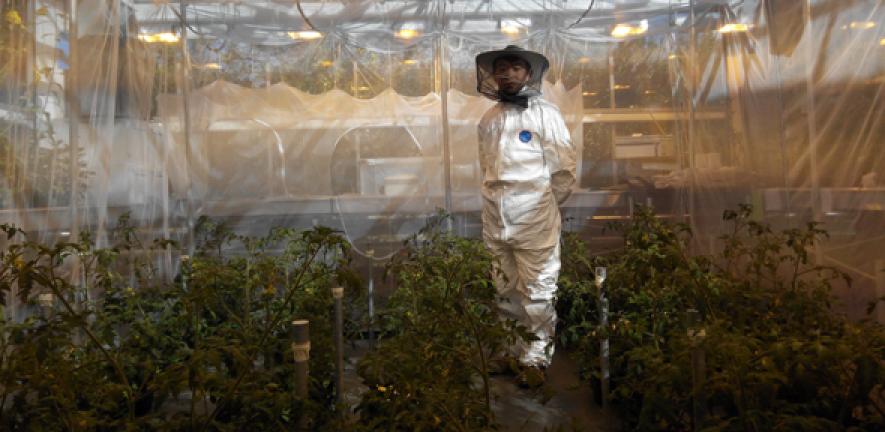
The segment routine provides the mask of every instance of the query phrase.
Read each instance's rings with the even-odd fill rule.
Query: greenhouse
[[[881,430],[885,425],[885,23],[885,3],[872,0],[3,0],[0,15],[0,310],[0,431],[192,431],[263,430],[444,431],[514,430],[663,431]]]

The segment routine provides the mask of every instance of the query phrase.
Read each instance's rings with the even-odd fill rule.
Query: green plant
[[[361,423],[369,430],[481,430],[494,428],[491,406],[491,391],[489,383],[489,364],[519,337],[528,338],[524,330],[498,317],[492,267],[493,258],[479,241],[452,236],[439,228],[446,216],[440,215],[418,234],[407,242],[403,251],[393,259],[386,272],[395,278],[397,289],[379,317],[381,333],[377,347],[359,362],[358,371],[369,388],[358,407]]]
[[[0,274],[0,290],[5,294],[15,287],[21,302],[33,309],[43,309],[39,315],[34,314],[21,323],[2,321],[2,357],[2,422],[6,429],[79,430],[110,427],[117,422],[135,418],[141,394],[135,377],[128,366],[128,352],[120,349],[123,338],[119,332],[108,332],[98,312],[100,303],[93,295],[102,290],[108,299],[112,299],[121,292],[119,275],[110,268],[119,256],[120,249],[94,249],[86,233],[76,242],[62,242],[50,247],[25,240],[11,244],[2,254],[3,270]],[[8,240],[25,236],[22,232],[10,226],[3,226]],[[11,401],[11,408],[6,409],[6,400]],[[145,283],[147,293],[153,289]]]
[[[203,218],[198,225],[197,237],[201,239],[200,250],[183,276],[194,298],[186,300],[205,322],[195,322],[195,350],[214,359],[212,372],[195,369],[204,375],[193,375],[192,387],[208,394],[215,407],[208,413],[207,422],[232,422],[252,428],[285,429],[296,422],[300,411],[309,413],[316,427],[332,420],[333,393],[332,310],[331,286],[342,283],[347,289],[348,303],[351,307],[359,296],[359,281],[349,270],[348,243],[330,229],[320,228],[303,232],[286,229],[275,229],[268,236],[260,238],[238,237]],[[311,392],[310,404],[301,408],[290,390],[294,374],[289,347],[288,324],[294,319],[308,319],[311,323]],[[239,241],[243,254],[227,257],[222,250],[229,241]],[[261,368],[251,366],[260,360]]]
[[[808,252],[824,233],[814,222],[803,228],[776,232],[767,225],[750,219],[751,209],[747,206],[723,214],[733,231],[722,237],[723,251],[715,256],[694,256],[688,253],[691,233],[687,226],[662,222],[647,208],[637,208],[633,222],[617,226],[625,238],[624,248],[616,253],[591,259],[585,255],[569,256],[564,266],[558,310],[566,323],[559,340],[576,347],[588,377],[598,376],[599,340],[610,337],[612,400],[628,426],[637,430],[685,430],[691,428],[692,397],[703,397],[708,405],[708,419],[698,429],[754,431],[783,430],[830,430],[846,428],[873,430],[883,421],[883,397],[885,337],[882,326],[868,320],[853,322],[831,310],[833,283],[849,281],[838,269],[812,264]],[[594,265],[608,266],[608,278],[603,286],[610,301],[610,324],[598,326],[598,293],[589,281]],[[706,353],[706,380],[703,394],[692,394],[691,351],[701,347]],[[687,309],[699,310],[706,335],[701,341],[688,336]]]
[[[348,246],[340,236],[325,227],[303,232],[279,228],[262,238],[239,237],[205,219],[200,220],[198,253],[183,262],[181,272],[171,284],[152,265],[151,254],[165,253],[173,244],[161,239],[146,247],[127,217],[122,217],[113,236],[119,242],[109,249],[96,249],[87,233],[75,243],[60,243],[51,247],[28,241],[17,228],[3,226],[11,245],[1,254],[0,289],[4,294],[17,287],[19,298],[35,312],[42,294],[53,293],[49,303],[20,323],[3,321],[0,330],[0,423],[5,430],[234,430],[246,427],[264,430],[288,430],[305,417],[317,428],[333,427],[339,420],[332,409],[331,297],[329,286],[345,284],[351,306],[359,296],[359,281],[348,271]],[[311,396],[303,402],[294,395],[291,384],[294,374],[288,342],[288,324],[294,317],[312,321]]]
[[[5,109],[16,114],[0,120],[0,208],[40,206],[63,206],[72,204],[72,192],[76,191],[78,199],[83,199],[89,179],[93,173],[88,170],[85,161],[86,150],[82,146],[72,149],[71,144],[60,137],[54,126],[56,121],[49,108],[36,97],[39,89],[62,93],[63,89],[55,79],[56,69],[51,66],[38,67],[34,63],[35,39],[41,37],[34,30],[34,21],[22,12],[28,10],[28,1],[14,0],[5,2],[0,7],[0,58],[4,58],[4,64],[0,66],[0,82],[4,83],[3,89],[9,105]],[[35,9],[31,18],[50,15],[48,8],[43,7]],[[60,33],[55,20],[48,19],[43,22],[52,26],[51,32]],[[54,64],[54,60],[42,63]]]

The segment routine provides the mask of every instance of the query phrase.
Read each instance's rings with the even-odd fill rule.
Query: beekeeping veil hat
[[[503,49],[484,52],[476,56],[477,76],[477,91],[492,100],[514,103],[526,107],[529,97],[540,95],[543,76],[549,67],[549,61],[542,54],[524,49],[514,45],[509,45]],[[530,76],[523,89],[516,95],[508,94],[500,90],[495,80],[494,69],[496,60],[517,58],[525,61],[529,66]]]

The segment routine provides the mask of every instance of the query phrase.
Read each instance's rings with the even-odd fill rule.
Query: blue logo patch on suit
[[[532,133],[530,131],[526,130],[522,130],[519,134],[519,138],[521,142],[526,143],[530,141],[532,137]]]

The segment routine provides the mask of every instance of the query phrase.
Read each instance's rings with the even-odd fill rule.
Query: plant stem
[[[58,402],[59,398],[54,396],[52,399],[52,404],[54,407],[65,426],[70,430],[74,430],[71,424],[69,416],[66,413],[60,406]],[[52,390],[52,386],[49,386],[49,393],[51,394],[56,393]]]
[[[0,424],[2,424],[3,416],[5,412],[5,403],[7,399],[9,392],[7,387],[3,385],[3,392],[2,399],[0,399]],[[5,351],[5,346],[4,348],[4,353]]]
[[[445,404],[440,404],[440,406],[443,410],[447,417],[448,417],[454,422],[454,426],[456,426],[458,431],[468,432],[468,430],[459,422],[460,418],[452,414],[452,413]]]
[[[191,430],[195,427],[195,409],[197,394],[196,374],[193,370],[189,370],[189,385],[191,392],[190,408]],[[197,334],[199,330],[197,324],[199,318],[196,309],[195,303],[192,307],[194,318],[192,318],[192,327],[194,334],[194,352],[198,352],[198,339]]]
[[[2,345],[0,345],[0,370],[6,370],[7,350],[9,349],[8,342],[5,332],[0,336],[2,339]],[[5,384],[2,388],[3,394],[0,400],[0,424],[2,424],[3,416],[5,412],[5,403],[7,399],[9,392],[9,388]],[[4,316],[0,323],[5,326],[6,322]]]
[[[244,295],[243,315],[243,320],[247,329],[251,329],[251,285],[251,259],[254,253],[250,253],[250,255],[246,257],[245,282],[243,287]]]
[[[473,338],[480,358],[481,370],[481,377],[483,381],[484,396],[485,402],[489,415],[492,415],[491,404],[490,386],[488,372],[488,366],[485,352],[482,345],[482,340],[473,317],[469,310],[466,298],[466,294],[462,289],[461,291],[463,304],[462,306],[466,316],[467,316]]]
[[[86,324],[86,319],[75,312],[69,301],[63,296],[61,291],[56,284],[57,279],[54,273],[54,269],[50,259],[49,272],[50,274],[48,286],[55,296],[58,297],[69,314],[80,319],[75,320],[76,324],[96,346],[111,365],[126,388],[124,395],[126,400],[128,411],[128,415],[130,420],[134,419],[134,405],[131,393],[131,386],[122,368],[119,363],[104,347],[99,340]]]
[[[746,413],[746,405],[745,392],[743,380],[741,378],[742,368],[737,368],[736,372],[736,376],[738,387],[738,400],[737,400],[739,416],[741,418],[741,422],[745,431],[749,432],[749,426],[747,422]],[[731,364],[734,366],[734,363]]]
[[[885,418],[885,409],[883,409],[880,405],[878,401],[883,399],[881,399],[881,395],[880,394],[880,398],[870,398],[871,406],[879,413],[881,417]]]

